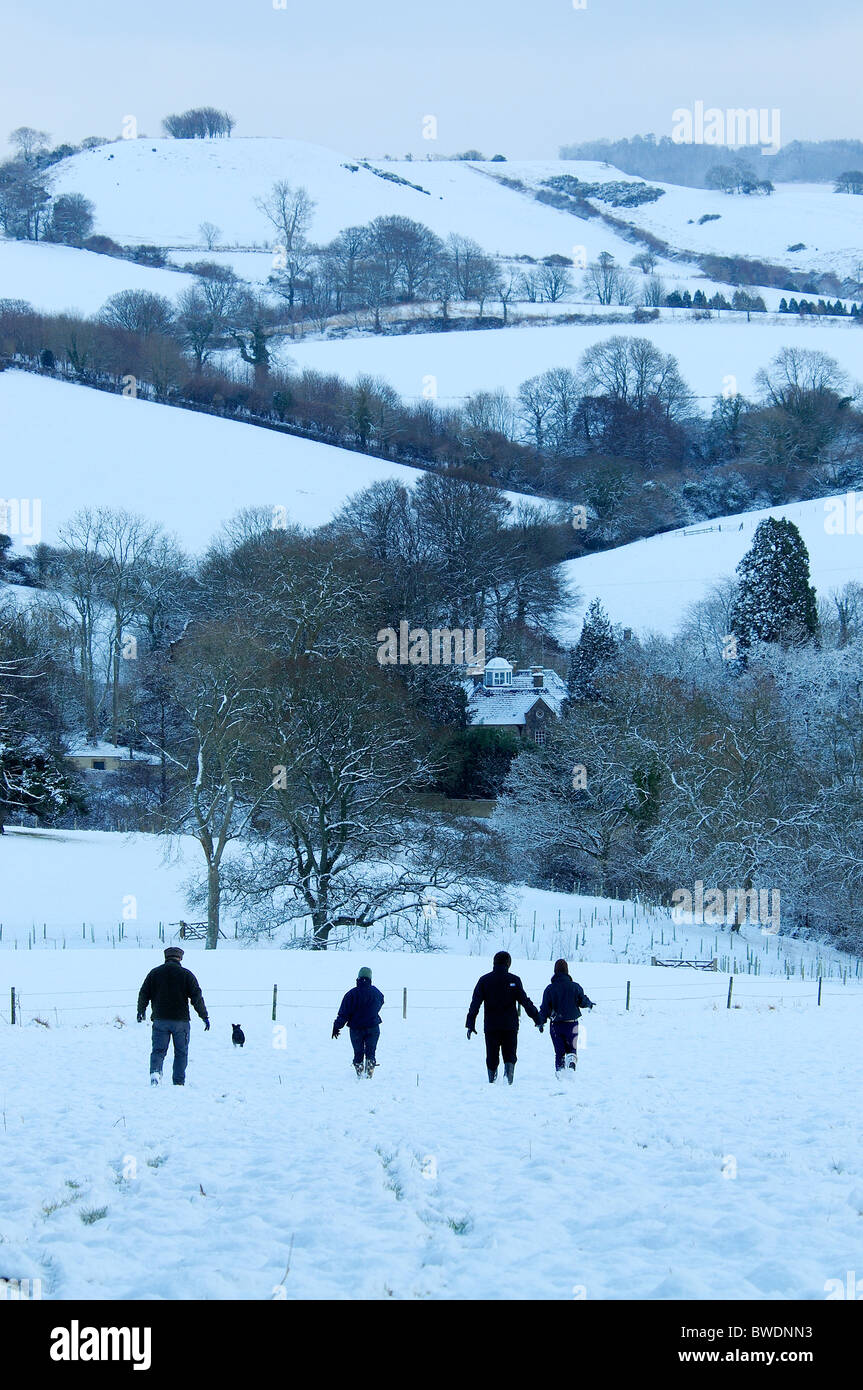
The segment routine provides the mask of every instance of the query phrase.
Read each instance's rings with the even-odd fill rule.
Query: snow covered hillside
[[[83,315],[95,314],[110,296],[124,290],[144,290],[173,300],[197,281],[191,275],[141,266],[130,261],[60,245],[0,239],[0,299],[23,299],[42,312],[62,312],[68,310]]]
[[[743,315],[722,315],[707,322],[695,322],[683,311],[663,311],[663,321],[641,325],[567,325],[525,326],[502,331],[485,330],[293,343],[284,345],[287,359],[317,370],[331,370],[348,380],[363,372],[384,377],[404,397],[419,398],[428,387],[427,377],[434,376],[440,401],[454,403],[476,391],[503,388],[512,393],[528,377],[558,366],[576,367],[585,349],[613,334],[648,338],[662,351],[677,356],[684,379],[701,399],[700,406],[709,412],[710,402],[724,390],[729,376],[734,376],[741,394],[754,394],[754,376],[786,345],[825,352],[836,359],[852,379],[863,380],[863,334],[851,320],[826,318],[802,320],[792,315],[757,315],[747,324]]]
[[[370,161],[373,167],[407,182],[394,182],[359,165],[358,159],[319,146],[271,138],[191,141],[140,138],[136,141],[122,141],[75,155],[58,167],[57,190],[83,192],[96,206],[97,230],[124,242],[144,241],[173,246],[200,246],[199,224],[209,220],[221,229],[220,245],[272,244],[272,228],[254,203],[280,178],[305,187],[316,204],[310,236],[325,242],[346,226],[364,223],[380,215],[399,214],[425,223],[441,236],[453,231],[476,239],[489,253],[570,254],[574,242],[586,244],[591,255],[604,248],[622,256],[628,245],[608,230],[593,222],[572,217],[506,188],[468,163],[415,161],[395,163]]]
[[[859,279],[863,256],[861,249],[859,197],[848,193],[835,193],[831,184],[779,183],[771,196],[744,196],[658,183],[666,191],[659,201],[619,212],[627,222],[653,233],[678,248],[698,254],[741,255],[802,271],[832,271],[841,278],[848,275]],[[699,225],[699,219],[706,216],[713,218]],[[789,248],[803,243],[801,249],[792,252]]]
[[[676,630],[688,606],[704,597],[714,583],[733,577],[736,565],[750,547],[757,524],[768,516],[789,518],[798,527],[809,554],[811,580],[820,598],[863,576],[863,517],[855,517],[857,530],[847,525],[848,496],[853,507],[858,501],[854,494],[841,495],[728,516],[669,532],[565,563],[565,572],[584,597],[568,637],[578,637],[584,610],[598,596],[612,621],[641,632],[653,631],[670,635]],[[846,527],[844,534],[836,534],[836,515]]]
[[[474,238],[491,253],[543,256],[554,252],[572,256],[574,246],[584,247],[589,260],[605,249],[625,264],[638,248],[598,217],[583,218],[536,201],[532,195],[549,178],[564,175],[595,183],[639,181],[603,163],[558,160],[495,162],[368,160],[377,173],[360,165],[358,157],[300,141],[269,138],[181,141],[141,137],[81,152],[58,166],[57,192],[81,192],[97,205],[97,230],[124,242],[148,242],[179,247],[200,246],[199,224],[209,220],[221,229],[221,245],[271,244],[272,229],[254,204],[278,178],[306,187],[316,206],[310,235],[317,241],[330,240],[340,228],[395,213],[424,222],[442,236],[452,231]],[[771,198],[741,197],[659,183],[664,197],[641,207],[613,209],[594,200],[595,207],[660,236],[678,250],[758,257],[803,270],[832,270],[844,276],[859,270],[859,209],[852,194],[835,195],[829,185],[780,184]],[[505,187],[500,178],[522,180],[528,191]],[[720,218],[698,225],[698,218],[711,212]],[[806,249],[792,254],[786,247],[803,241]]]
[[[208,415],[127,398],[16,371],[0,373],[0,417],[3,423],[4,456],[0,465],[0,496],[42,499],[42,540],[55,541],[58,530],[81,505],[122,507],[158,521],[192,550],[202,549],[225,521],[243,506],[285,506],[289,522],[311,527],[325,523],[350,495],[380,478],[399,478],[409,485],[417,479],[417,470],[372,459],[364,455]]]
[[[148,1086],[149,1026],[135,1024],[135,995],[163,943],[138,948],[129,922],[126,941],[64,950],[51,928],[27,950],[27,918],[103,911],[107,895],[151,886],[141,905],[174,913],[179,869],[161,870],[144,837],[13,832],[0,840],[0,864],[13,870],[0,953],[0,1036],[7,1065],[2,1086],[0,1233],[4,1276],[41,1280],[43,1298],[412,1299],[824,1298],[826,1284],[855,1266],[863,1193],[859,1127],[848,1103],[863,1083],[859,1038],[863,986],[832,960],[818,1006],[814,946],[766,938],[774,972],[736,978],[729,1010],[725,974],[606,962],[608,933],[647,950],[653,925],[631,905],[590,901],[524,891],[514,940],[508,924],[468,946],[435,956],[354,950],[322,953],[188,946],[185,962],[200,979],[213,1027],[206,1035],[194,1020],[186,1088]],[[561,938],[531,939],[531,911],[548,912],[553,900],[583,912],[587,953],[572,970],[597,1007],[580,1025],[578,1072],[556,1078],[550,1042],[523,1017],[514,1087],[487,1085],[481,1037],[466,1041],[463,1021],[473,986],[494,948],[508,944],[528,994],[538,1002]],[[346,1038],[329,1037],[339,1000],[366,963],[386,998],[375,1077],[356,1081]],[[778,970],[779,950],[796,948],[803,970],[790,978]],[[18,990],[18,1025],[10,1027],[9,987]],[[246,1032],[242,1051],[230,1044],[234,1022]]]
[[[200,878],[204,854],[192,838],[94,831],[30,829],[10,825],[0,841],[0,868],[3,878],[0,947],[22,960],[75,951],[88,955],[109,949],[127,955],[179,940],[178,922],[195,919],[186,895],[189,883]],[[566,894],[516,885],[496,918],[489,918],[485,929],[469,927],[442,908],[427,920],[433,944],[449,953],[486,956],[492,942],[522,959],[547,962],[563,954],[572,961],[601,962],[644,971],[653,980],[649,963],[654,955],[662,959],[718,960],[719,974],[699,975],[701,996],[724,1000],[726,989],[719,976],[726,970],[746,976],[746,990],[761,988],[761,977],[781,976],[783,989],[817,977],[858,980],[859,962],[830,946],[775,934],[750,922],[732,937],[727,926],[675,922],[668,910],[637,903]],[[220,949],[245,954],[245,943],[234,935],[243,918],[225,906],[222,923],[226,939]],[[119,994],[96,1002],[82,995],[81,1005],[105,1012],[122,1001]],[[289,946],[303,927],[281,929],[273,942]],[[675,986],[667,971],[659,975],[660,991]],[[32,987],[43,966],[25,966]],[[396,954],[403,952],[403,942],[392,942]],[[295,952],[274,960],[297,960]],[[53,1001],[65,1018],[63,1001]],[[19,969],[18,989],[26,983]]]

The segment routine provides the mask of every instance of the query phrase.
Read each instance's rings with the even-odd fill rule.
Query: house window
[[[539,729],[534,731],[534,743],[541,745],[546,743],[547,737],[545,730]]]
[[[92,770],[97,770],[101,771],[105,770],[106,765],[104,760],[92,760]]]
[[[487,684],[494,686],[503,686],[510,685],[512,679],[511,672],[495,670],[487,673]],[[488,677],[492,678],[489,681]]]

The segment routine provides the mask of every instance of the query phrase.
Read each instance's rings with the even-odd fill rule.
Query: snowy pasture
[[[0,375],[0,401],[5,449],[0,471],[0,497],[42,499],[42,540],[55,541],[58,530],[82,505],[123,507],[159,522],[191,549],[203,549],[227,518],[245,506],[285,507],[288,522],[313,527],[327,522],[349,496],[379,479],[396,478],[410,486],[419,475],[415,470],[323,444],[216,417],[111,394],[12,370]]]
[[[215,953],[188,941],[185,961],[201,982],[213,1026],[208,1034],[194,1017],[186,1088],[148,1086],[149,1025],[134,1022],[137,989],[163,949],[155,915],[168,922],[185,913],[183,884],[196,865],[197,845],[181,840],[168,862],[156,837],[10,829],[0,841],[4,921],[0,947],[0,1153],[5,1179],[0,1200],[0,1277],[38,1280],[45,1299],[709,1299],[822,1299],[828,1282],[859,1266],[863,1213],[863,1152],[855,1097],[863,1081],[859,1040],[863,987],[852,962],[837,951],[745,928],[732,949],[727,928],[681,927],[642,906],[515,888],[511,907],[483,933],[446,923],[442,952],[350,948],[320,953],[244,946],[230,936]],[[550,1041],[523,1018],[515,1086],[486,1081],[482,1037],[466,1040],[464,1018],[474,982],[500,946],[510,949],[529,996],[538,1002],[561,950],[597,1008],[582,1021],[578,1072],[556,1078]],[[372,1080],[354,1078],[346,1034],[332,1041],[331,1021],[360,964],[370,964],[385,998],[378,1070]],[[725,972],[651,967],[650,956],[700,958],[717,950],[738,969],[731,1009]],[[118,926],[130,894],[139,918]],[[245,1029],[245,1049],[231,1046],[233,1023]],[[10,989],[16,989],[16,1027],[11,1026]]]
[[[176,248],[201,246],[200,224],[207,220],[220,228],[219,248],[273,245],[273,230],[254,202],[268,193],[276,179],[305,187],[316,204],[310,234],[316,242],[330,241],[342,228],[396,213],[420,221],[442,236],[454,232],[476,239],[489,253],[543,255],[555,252],[571,255],[573,244],[586,245],[589,258],[606,248],[621,259],[634,248],[597,220],[573,217],[505,187],[480,171],[506,172],[507,165],[476,166],[452,161],[370,162],[375,168],[406,182],[395,182],[359,165],[354,157],[310,143],[276,138],[242,138],[184,141],[139,138],[79,153],[57,166],[57,192],[81,192],[96,205],[96,230],[124,243],[149,242]]]
[[[565,633],[566,638],[577,639],[583,614],[592,599],[599,597],[612,621],[643,633],[651,631],[671,635],[678,627],[688,606],[702,599],[720,580],[733,578],[736,566],[750,547],[758,524],[768,516],[791,519],[800,531],[809,554],[811,580],[820,599],[863,575],[863,497],[852,493],[716,518],[564,563],[564,570],[569,582],[579,590],[582,599],[571,611],[575,620]],[[847,524],[843,533],[836,534],[837,517],[845,525],[851,501],[854,529]]]
[[[197,282],[193,276],[181,272],[140,266],[130,261],[75,248],[39,242],[15,241],[0,238],[0,299],[23,299],[39,311],[53,313],[68,311],[86,316],[96,313],[110,296],[125,290],[139,290],[157,294],[173,301],[186,289]]]
[[[818,1010],[811,988],[784,982],[728,1011],[716,976],[672,971],[674,991],[654,989],[649,968],[583,964],[574,972],[598,1006],[583,1025],[578,1072],[564,1081],[554,1077],[551,1043],[523,1019],[515,1086],[487,1085],[481,1035],[467,1042],[463,1022],[473,983],[485,963],[459,956],[189,951],[185,959],[201,980],[213,1023],[209,1034],[194,1019],[186,1088],[148,1086],[149,1026],[134,1023],[136,988],[156,959],[151,951],[0,954],[5,984],[11,958],[25,994],[80,989],[111,1006],[65,1019],[0,1026],[5,1064],[0,1089],[4,1182],[0,1205],[0,1274],[41,1281],[43,1298],[346,1299],[823,1299],[826,1282],[859,1267],[863,1214],[863,1152],[855,1097],[863,1080],[858,1041],[863,993],[834,983]],[[359,965],[369,963],[386,998],[377,1072],[371,1081],[354,1078],[346,1036],[330,1039],[331,1020]],[[549,962],[514,961],[535,1002],[550,976]],[[271,977],[282,980],[275,1027],[267,998]],[[628,1014],[623,1003],[623,976],[635,975],[635,998]],[[248,1042],[240,1052],[230,1042],[232,1023],[241,1022]]]
[[[331,371],[349,380],[362,373],[383,377],[405,398],[419,399],[428,392],[430,378],[442,405],[455,405],[474,392],[502,388],[514,394],[523,380],[554,367],[576,368],[586,349],[614,334],[647,338],[662,351],[677,356],[683,377],[698,397],[705,413],[733,376],[741,394],[755,395],[755,376],[784,346],[824,352],[836,359],[854,382],[863,379],[863,335],[855,321],[823,318],[803,320],[791,315],[756,315],[747,325],[744,315],[722,315],[709,321],[695,321],[684,311],[671,310],[657,323],[604,326],[600,323],[527,325],[501,330],[471,330],[458,332],[284,342],[284,357],[302,368]]]

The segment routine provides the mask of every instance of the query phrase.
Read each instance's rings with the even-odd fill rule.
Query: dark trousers
[[[184,1084],[187,1063],[190,1034],[190,1021],[153,1019],[152,1024],[152,1049],[150,1061],[150,1074],[162,1074],[162,1068],[169,1044],[173,1040],[173,1063],[172,1080],[175,1085]]]
[[[376,1048],[380,1033],[380,1026],[376,1025],[372,1027],[358,1029],[350,1028],[350,1036],[354,1051],[353,1061],[355,1065],[360,1065],[366,1060],[376,1063]]]
[[[515,1063],[517,1059],[516,1053],[518,1030],[496,1030],[485,1030],[487,1066],[491,1071],[496,1071],[499,1064],[499,1057],[502,1052],[503,1063]]]
[[[550,1024],[550,1034],[555,1052],[555,1066],[557,1071],[563,1069],[566,1055],[577,1053],[578,1020],[553,1020]]]

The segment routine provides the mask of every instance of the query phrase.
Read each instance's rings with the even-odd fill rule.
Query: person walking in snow
[[[384,1003],[384,996],[372,983],[372,970],[368,967],[362,967],[359,971],[355,987],[345,994],[332,1028],[332,1038],[337,1039],[343,1026],[348,1025],[353,1049],[353,1064],[358,1077],[371,1077],[376,1066],[376,1049],[379,1038],[381,1021],[379,1012]]]
[[[544,991],[539,1015],[542,1023],[550,1019],[550,1035],[554,1048],[556,1073],[561,1073],[565,1069],[575,1070],[577,1061],[578,1020],[583,1008],[593,1009],[595,1005],[587,996],[580,985],[570,977],[567,961],[560,959],[555,962],[553,978]]]
[[[164,950],[165,962],[149,972],[140,989],[137,1005],[137,1022],[144,1022],[147,1005],[151,1003],[152,1035],[152,1048],[150,1060],[150,1085],[160,1085],[163,1065],[169,1044],[173,1040],[173,1059],[172,1080],[174,1085],[184,1085],[190,1035],[189,1002],[203,1021],[205,1032],[210,1030],[208,1014],[200,986],[195,976],[181,964],[184,953],[180,947],[172,946]]]
[[[520,1004],[539,1029],[543,1029],[539,1013],[525,992],[520,978],[510,973],[511,957],[507,951],[499,951],[494,955],[492,971],[480,978],[474,990],[466,1021],[468,1041],[476,1031],[476,1022],[480,1006],[484,1006],[484,1026],[488,1079],[491,1084],[497,1080],[500,1055],[502,1054],[507,1082],[513,1084],[517,1052],[517,1042],[519,1023],[517,1008]]]

